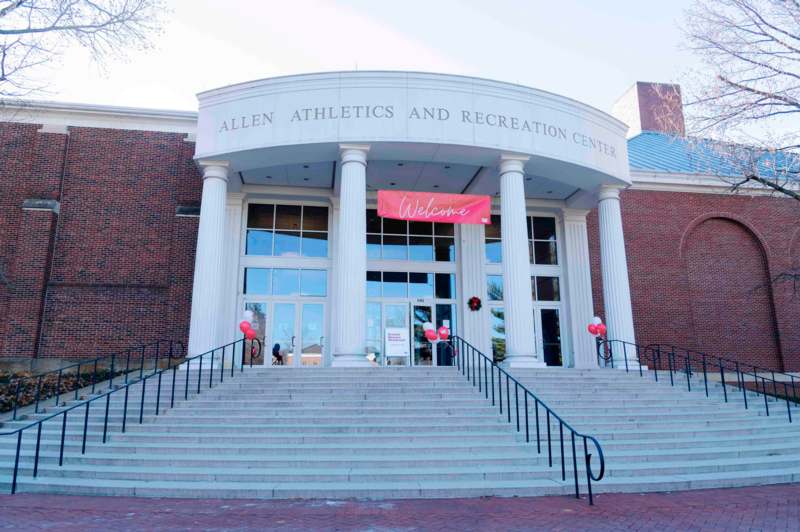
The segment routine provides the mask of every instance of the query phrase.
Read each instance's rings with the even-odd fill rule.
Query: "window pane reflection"
[[[268,295],[270,292],[270,269],[262,268],[245,268],[245,280],[244,293],[250,295]]]
[[[263,255],[267,256],[272,255],[273,237],[273,231],[253,230],[247,230],[246,249],[246,254],[251,255]]]
[[[295,295],[299,293],[299,285],[298,270],[290,269],[273,269],[273,295]]]
[[[300,270],[300,279],[301,295],[306,296],[317,296],[322,297],[326,296],[327,290],[327,272],[323,270]]]
[[[275,236],[275,256],[300,256],[300,232],[276,231]]]
[[[328,257],[328,237],[327,233],[307,232],[302,233],[302,255],[305,257]]]
[[[490,301],[499,301],[503,300],[503,280],[502,276],[498,275],[488,275],[487,278],[487,296]]]
[[[383,297],[407,297],[407,285],[408,277],[406,272],[383,272]]]
[[[433,298],[433,274],[427,273],[409,273],[409,296],[413,298]]]

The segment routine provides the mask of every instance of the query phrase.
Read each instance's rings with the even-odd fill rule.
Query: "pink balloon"
[[[599,334],[598,327],[597,325],[593,324],[589,324],[587,328],[588,332],[593,335],[596,336]]]
[[[244,320],[240,322],[239,327],[242,333],[246,333],[248,329],[251,329],[251,325],[249,321],[245,320]]]
[[[245,336],[247,340],[253,340],[257,337],[257,333],[251,328],[245,331]]]
[[[443,326],[438,329],[438,335],[441,340],[447,340],[449,336],[450,332],[448,328],[444,326]]]
[[[437,333],[435,330],[429,329],[424,331],[425,337],[430,341],[435,341],[437,338]]]
[[[604,336],[605,336],[607,332],[607,328],[606,325],[601,323],[596,326],[597,331],[599,335]]]

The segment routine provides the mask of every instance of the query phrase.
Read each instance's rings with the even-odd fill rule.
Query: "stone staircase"
[[[379,498],[572,495],[571,454],[567,460],[567,482],[561,480],[557,424],[553,426],[554,468],[548,467],[547,454],[537,455],[535,443],[528,444],[455,368],[250,368],[208,390],[205,372],[201,394],[196,394],[197,373],[189,372],[189,401],[183,401],[187,372],[177,372],[176,407],[168,411],[171,378],[163,381],[160,416],[155,416],[154,381],[148,382],[143,423],[138,425],[141,388],[133,385],[129,398],[128,431],[120,434],[123,393],[114,393],[110,408],[109,443],[101,444],[104,401],[96,403],[90,412],[86,454],[81,456],[83,409],[71,412],[65,443],[64,466],[58,467],[61,417],[44,424],[38,478],[32,478],[35,429],[25,433],[18,492],[168,497],[288,498]],[[597,437],[606,453],[606,479],[592,485],[595,491],[656,491],[800,481],[800,422],[789,425],[776,405],[774,417],[763,417],[763,403],[746,412],[741,405],[741,393],[725,405],[718,385],[712,385],[712,398],[705,398],[702,389],[691,392],[615,370],[546,369],[516,370],[514,374],[578,430]],[[0,492],[9,492],[16,439],[0,436]],[[580,491],[586,492],[584,469],[579,463]],[[24,421],[5,423],[0,432],[21,425]]]
[[[709,382],[709,397],[706,397],[702,375],[692,377],[692,392],[687,391],[685,374],[675,375],[675,387],[671,386],[667,372],[661,372],[657,383],[651,371],[639,376],[638,371],[628,374],[620,370],[584,370],[548,368],[532,370],[515,370],[513,374],[579,431],[595,436],[602,444],[606,461],[606,477],[592,488],[597,492],[630,492],[663,491],[800,482],[800,407],[792,405],[793,423],[788,423],[786,401],[770,400],[770,417],[766,416],[763,396],[748,392],[748,410],[744,408],[741,389],[727,386],[729,403],[725,403],[722,385]]]

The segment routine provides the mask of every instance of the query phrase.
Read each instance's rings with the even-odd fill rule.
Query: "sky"
[[[197,92],[247,80],[297,73],[344,70],[411,70],[470,75],[523,84],[577,99],[606,111],[621,94],[636,81],[679,82],[694,58],[683,48],[679,24],[691,0],[654,1],[650,0],[356,0],[231,0],[219,1],[171,0],[161,34],[154,36],[150,50],[132,50],[124,60],[113,59],[98,67],[81,49],[67,49],[59,63],[41,75],[49,89],[38,99],[164,109],[195,110]]]

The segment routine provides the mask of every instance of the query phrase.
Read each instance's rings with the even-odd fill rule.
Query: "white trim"
[[[740,186],[736,191],[732,190],[732,184],[728,183],[724,177],[704,174],[691,174],[649,171],[631,170],[632,185],[628,189],[635,190],[644,190],[674,192],[733,195],[760,196],[775,196],[780,194],[768,188],[753,184]],[[799,184],[790,188],[800,190]]]
[[[182,133],[192,136],[196,135],[197,123],[197,113],[193,111],[180,111],[101,105],[70,103],[47,101],[5,101],[0,109],[0,121],[16,123],[41,124],[45,132],[62,132],[57,128],[76,127],[101,128]]]

